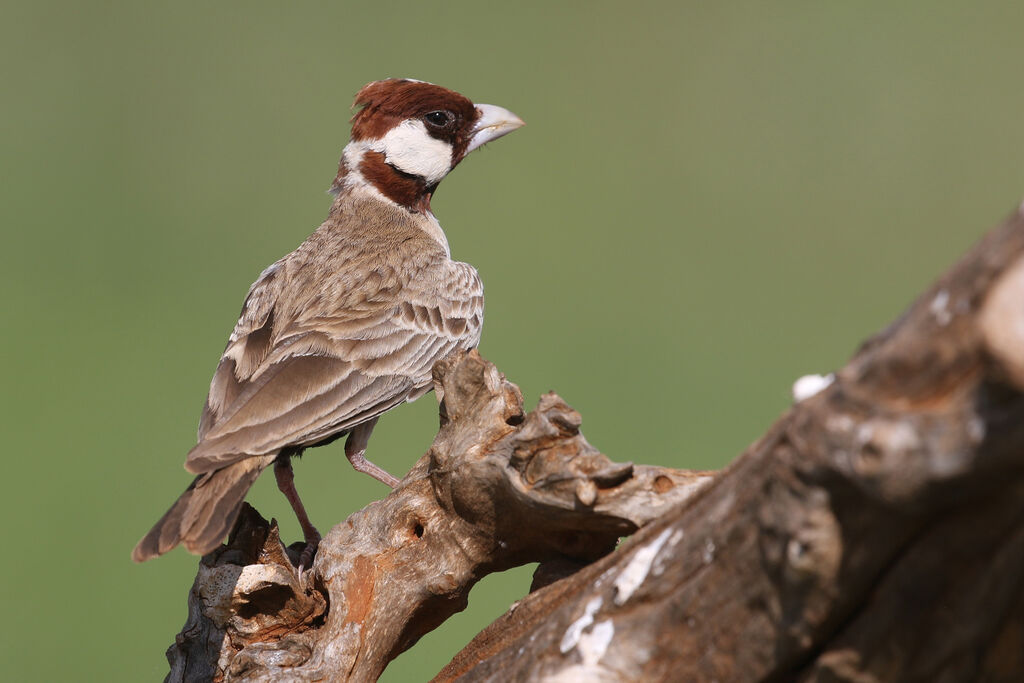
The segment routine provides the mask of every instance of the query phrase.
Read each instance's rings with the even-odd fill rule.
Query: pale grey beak
[[[481,114],[474,127],[472,136],[466,152],[467,154],[481,146],[502,136],[524,125],[524,121],[510,111],[498,106],[486,104],[476,104],[476,108]]]

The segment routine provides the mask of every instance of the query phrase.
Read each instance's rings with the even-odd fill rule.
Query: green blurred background
[[[583,413],[586,436],[614,459],[697,468],[722,467],[786,409],[793,379],[840,366],[863,338],[880,328],[1024,195],[1024,4],[1008,2],[480,3],[441,3],[44,3],[4,5],[0,25],[3,103],[0,119],[0,197],[5,490],[0,502],[7,550],[0,574],[7,617],[0,628],[4,680],[157,680],[167,671],[163,653],[182,624],[197,559],[180,550],[141,566],[131,564],[128,551],[190,481],[182,468],[212,371],[248,286],[266,265],[296,246],[323,219],[355,92],[367,81],[397,75],[429,80],[516,111],[529,126],[471,156],[444,184],[433,203],[457,258],[474,263],[486,281],[488,307],[482,352],[522,387],[529,404],[552,388]],[[423,681],[527,589],[530,567],[485,580],[470,596],[470,606],[391,665],[384,681]],[[297,466],[297,485],[321,530],[386,492],[350,470],[338,444],[312,452]],[[371,441],[371,459],[402,474],[429,445],[436,428],[436,403],[430,397],[385,416]],[[249,498],[266,515],[280,517],[287,539],[300,537],[294,518],[270,477],[263,477]]]

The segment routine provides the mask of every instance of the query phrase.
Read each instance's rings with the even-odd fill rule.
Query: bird
[[[250,288],[214,374],[200,420],[196,445],[188,452],[184,468],[196,476],[186,490],[135,547],[131,556],[137,563],[164,554],[180,544],[193,554],[206,555],[217,547],[236,522],[245,496],[261,472],[273,465],[277,484],[296,514],[305,540],[298,567],[309,567],[321,537],[309,519],[295,487],[291,460],[307,449],[347,436],[343,451],[354,468],[394,488],[400,480],[365,458],[368,441],[379,416],[432,390],[432,365],[451,354],[478,346],[483,322],[483,286],[473,266],[453,260],[446,236],[429,205],[440,181],[474,150],[524,125],[521,118],[501,106],[476,103],[456,92],[422,80],[391,78],[366,84],[355,97],[350,140],[344,148],[330,191],[334,198],[326,219],[299,247],[265,269]]]

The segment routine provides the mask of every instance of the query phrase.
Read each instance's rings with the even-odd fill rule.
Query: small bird
[[[365,458],[368,439],[381,414],[430,391],[432,365],[453,352],[474,348],[480,339],[483,316],[483,286],[474,267],[451,259],[448,242],[429,203],[439,183],[469,152],[522,126],[524,121],[503,107],[474,103],[457,92],[413,79],[390,79],[369,83],[356,94],[350,141],[344,149],[331,190],[335,197],[326,221],[294,251],[267,268],[252,285],[214,375],[198,429],[198,441],[188,454],[184,468],[198,476],[131,553],[138,563],[165,553],[181,543],[193,554],[212,552],[233,526],[246,493],[263,470],[273,464],[278,485],[297,514],[306,542],[299,565],[308,567],[321,537],[306,513],[294,485],[291,458],[314,446],[324,445],[346,435],[345,453],[354,468],[394,488],[399,480]]]

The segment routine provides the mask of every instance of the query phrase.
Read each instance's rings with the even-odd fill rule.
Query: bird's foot
[[[304,582],[304,578],[305,572],[311,569],[320,540],[319,533],[314,539],[307,539],[306,547],[300,553],[298,569],[298,575],[300,583]]]
[[[366,459],[365,452],[371,432],[378,418],[373,419],[356,426],[351,432],[345,444],[345,452],[346,456],[355,470],[369,475],[393,489],[399,484],[400,480],[372,462]]]
[[[346,451],[346,455],[355,470],[359,472],[367,474],[393,489],[398,486],[400,480],[383,469],[365,458],[364,451],[360,450],[353,453]]]

